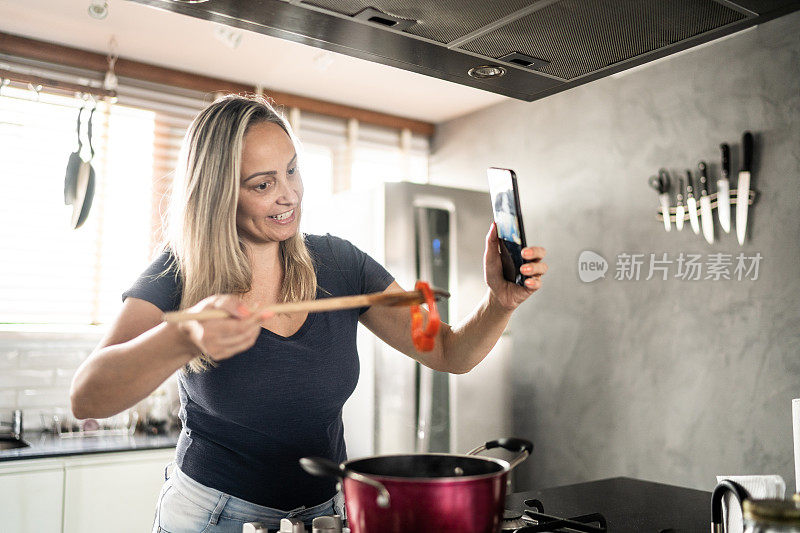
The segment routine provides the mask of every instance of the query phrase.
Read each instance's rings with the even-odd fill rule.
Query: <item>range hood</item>
[[[752,26],[800,8],[799,0],[378,0],[133,0],[139,3],[285,39],[451,81],[527,101],[533,101]]]

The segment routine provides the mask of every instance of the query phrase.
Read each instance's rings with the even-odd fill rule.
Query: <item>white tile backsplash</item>
[[[2,372],[4,373],[0,374],[0,389],[15,388],[46,387],[52,386],[54,382],[54,370],[49,369],[33,370],[25,370],[15,369]]]
[[[71,384],[72,378],[74,374],[76,369],[67,369],[57,368],[55,371],[55,376],[54,385],[57,387],[65,387],[69,388]]]
[[[69,390],[64,388],[58,389],[47,389],[42,388],[38,389],[26,389],[17,392],[17,402],[18,408],[24,409],[29,408],[44,408],[48,407],[69,405]]]
[[[62,350],[51,348],[48,351],[40,350],[29,352],[24,352],[20,355],[19,360],[20,367],[25,368],[54,368],[59,367],[76,368],[80,363],[88,354],[86,351],[80,351],[73,349]]]
[[[4,411],[13,411],[16,407],[16,402],[17,394],[15,390],[11,389],[9,390],[0,390],[0,405]],[[11,418],[9,413],[0,414],[0,420],[6,421]]]
[[[24,430],[33,431],[49,425],[54,413],[70,413],[69,392],[73,376],[81,362],[89,356],[104,334],[103,328],[95,327],[63,326],[59,327],[30,325],[18,326],[2,324],[0,328],[0,421],[10,421],[14,409],[23,409]],[[162,384],[176,412],[178,403],[176,381],[174,376]],[[144,418],[149,400],[146,398],[133,407]]]
[[[12,368],[18,368],[19,360],[19,350],[9,349],[11,350],[0,352],[0,369],[6,370]]]
[[[90,354],[101,338],[103,331],[96,327],[67,327],[21,326],[17,328],[4,324],[0,330],[0,420],[10,420],[12,411],[18,408],[23,410],[24,430],[35,430],[42,427],[42,417],[48,418],[56,411],[69,411],[69,390],[74,372],[83,360]]]

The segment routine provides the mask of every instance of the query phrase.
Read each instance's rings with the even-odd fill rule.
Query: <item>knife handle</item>
[[[683,197],[684,189],[684,179],[680,177],[678,179],[678,187],[676,195],[676,200],[678,205],[682,205],[683,200],[684,196]]]
[[[687,193],[687,197],[693,197],[693,178],[690,170],[687,169],[686,172],[687,184],[686,189]]]
[[[723,143],[720,145],[721,155],[721,170],[723,179],[729,179],[730,173],[730,148],[727,143]]]
[[[698,162],[700,191],[704,197],[707,193],[707,166],[705,161]]]
[[[742,141],[743,156],[742,171],[745,172],[750,172],[752,167],[753,147],[753,136],[751,132],[748,131],[744,133]]]

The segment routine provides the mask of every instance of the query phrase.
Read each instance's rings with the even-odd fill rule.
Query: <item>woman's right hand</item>
[[[274,313],[268,311],[260,314],[253,314],[236,295],[225,295],[213,295],[201,301],[187,311],[194,312],[213,309],[221,309],[229,313],[230,317],[224,318],[186,321],[178,324],[179,329],[185,334],[198,351],[215,361],[227,359],[248,349],[253,346],[261,330],[261,325],[264,320],[272,317]]]

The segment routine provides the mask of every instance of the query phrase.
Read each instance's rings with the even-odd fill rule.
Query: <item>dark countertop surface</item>
[[[0,450],[0,462],[18,460],[48,458],[76,455],[139,450],[167,449],[175,447],[180,433],[177,431],[162,435],[154,435],[139,433],[127,436],[101,436],[62,438],[52,433],[42,432],[28,432],[22,438],[31,446],[8,450]]]
[[[602,513],[606,519],[609,533],[692,533],[709,531],[711,519],[710,507],[711,492],[623,477],[595,481],[526,492],[517,492],[507,496],[506,508],[517,510],[524,509],[524,499],[536,498],[542,502],[545,514],[568,518],[593,513]]]

